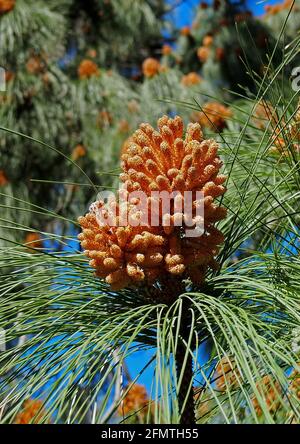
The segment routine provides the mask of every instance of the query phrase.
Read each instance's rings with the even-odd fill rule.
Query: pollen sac
[[[119,191],[116,203],[97,202],[91,206],[90,211],[85,217],[78,218],[83,231],[79,236],[84,253],[89,257],[91,266],[96,269],[96,276],[103,278],[115,289],[133,285],[147,285],[164,279],[167,275],[180,276],[199,285],[203,284],[208,269],[215,270],[219,267],[215,258],[224,239],[222,233],[215,227],[215,223],[226,217],[226,209],[219,206],[215,200],[225,193],[226,176],[219,174],[222,163],[218,155],[218,145],[214,139],[205,140],[199,123],[189,123],[185,135],[182,119],[177,116],[173,119],[163,115],[158,121],[158,131],[145,123],[131,136],[121,158],[122,173],[120,177],[122,185]],[[103,216],[100,222],[99,211]]]
[[[202,112],[194,112],[192,115],[192,119],[200,123],[200,125],[216,132],[220,132],[226,127],[226,123],[229,118],[232,117],[232,111],[227,107],[217,102],[207,102],[203,107]]]

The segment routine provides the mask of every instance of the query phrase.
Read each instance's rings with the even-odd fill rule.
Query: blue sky
[[[180,27],[190,25],[193,19],[194,13],[194,9],[202,2],[199,0],[186,0],[174,10],[173,15],[173,19],[176,25],[180,28]],[[260,0],[248,0],[247,3],[248,8],[256,15],[262,15],[264,12],[264,5],[271,5],[282,2],[279,0],[266,0],[268,1]],[[171,4],[178,3],[178,0],[167,0]],[[211,0],[206,0],[206,3],[211,3]]]

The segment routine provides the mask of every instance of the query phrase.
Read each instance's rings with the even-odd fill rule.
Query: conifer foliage
[[[192,24],[176,30],[171,16],[177,4],[160,0],[0,0],[0,210],[0,422],[5,423],[152,423],[156,424],[231,423],[299,423],[300,321],[299,201],[300,111],[299,93],[292,84],[291,74],[299,62],[299,1],[285,1],[267,8],[263,17],[254,17],[243,1],[219,0],[198,3]],[[189,218],[172,203],[167,213],[162,212],[160,197],[153,200],[152,192],[192,193],[192,212]],[[123,197],[142,190],[148,204],[157,204],[158,225],[151,225],[141,210],[136,211],[137,198],[124,205]],[[190,238],[186,234],[187,227],[198,227],[197,207],[204,204],[203,231]],[[108,201],[99,193],[104,189],[114,192],[117,200]],[[142,357],[134,371],[127,364],[137,355]],[[99,211],[113,222],[100,225]],[[143,375],[151,373],[151,382],[143,385]],[[127,224],[118,225],[125,215]]]

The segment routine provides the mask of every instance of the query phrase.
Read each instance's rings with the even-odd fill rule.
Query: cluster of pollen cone
[[[132,135],[122,156],[122,173],[120,177],[121,183],[118,199],[106,202],[98,201],[91,205],[88,215],[78,218],[83,231],[79,236],[84,253],[90,258],[90,265],[96,269],[96,276],[103,278],[115,289],[142,283],[150,284],[162,280],[167,276],[176,275],[198,284],[203,283],[208,268],[215,269],[217,265],[215,258],[223,241],[223,234],[215,227],[215,223],[227,216],[225,208],[218,205],[215,200],[226,191],[224,184],[226,176],[219,174],[222,163],[218,155],[218,144],[213,140],[204,140],[199,123],[189,124],[185,136],[182,119],[177,116],[173,119],[164,116],[158,120],[158,131],[148,124],[141,124],[139,129]],[[163,209],[161,198],[162,192],[173,193],[173,198],[167,212]],[[187,214],[183,205],[184,195],[188,190],[191,197],[191,211]],[[202,230],[198,232],[201,216],[197,210],[200,205],[202,209]],[[141,206],[141,194],[146,201]],[[193,230],[193,235],[187,235],[188,230]],[[98,220],[101,213],[101,224]]]

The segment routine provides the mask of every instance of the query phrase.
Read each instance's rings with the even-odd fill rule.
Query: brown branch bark
[[[190,351],[187,352],[188,343],[190,332],[191,317],[188,300],[183,299],[181,322],[177,348],[175,356],[177,376],[177,383],[183,371],[182,380],[179,388],[178,399],[179,413],[181,413],[180,422],[181,425],[190,424],[196,424],[195,411],[194,396],[193,383],[191,386],[191,382],[193,378],[193,359]],[[185,361],[186,356],[186,363]]]

